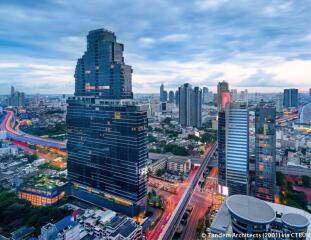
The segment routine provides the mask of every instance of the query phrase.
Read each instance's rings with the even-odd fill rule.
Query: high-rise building
[[[286,108],[298,107],[298,89],[284,89],[283,100],[283,106]]]
[[[192,86],[188,83],[186,83],[180,87],[179,88],[179,121],[182,126],[191,126],[199,128],[202,126],[202,91],[199,87],[195,87],[193,90]]]
[[[239,98],[240,101],[245,103],[248,104],[248,91],[246,88],[245,90],[240,92],[240,100]]]
[[[147,161],[148,155],[146,141],[147,115],[146,108],[137,104],[132,98],[131,85],[131,66],[125,65],[122,54],[124,45],[116,42],[115,33],[102,29],[89,32],[88,37],[88,48],[83,58],[78,60],[76,74],[76,89],[75,96],[67,99],[68,106],[66,119],[68,127],[68,141],[67,145],[68,155],[68,177],[73,185],[72,192],[73,196],[102,207],[106,207],[133,216],[137,214],[144,205],[147,191]],[[82,61],[84,66],[84,72],[91,71],[87,77],[80,78]],[[104,89],[102,84],[107,84]],[[88,87],[83,89],[83,85]],[[81,78],[83,82],[81,86]]]
[[[231,99],[233,102],[238,101],[238,94],[237,89],[231,89],[230,93],[231,91]]]
[[[219,111],[218,120],[218,167],[219,171],[218,176],[218,181],[222,190],[225,186],[229,195],[236,194],[248,194],[248,173],[249,141],[249,136],[248,132],[249,126],[249,121],[248,110],[245,104],[236,102],[227,105],[225,108]]]
[[[11,88],[11,93],[8,99],[8,104],[11,106],[17,107],[21,107],[25,106],[25,96],[24,92],[15,91],[15,89],[12,85]]]
[[[228,97],[228,93],[230,98],[229,86],[227,82],[223,81],[221,82],[219,82],[217,86],[217,102],[218,110],[220,110],[224,105],[224,101],[226,101]]]
[[[114,33],[106,30],[99,29],[97,30],[90,31],[87,37],[87,49],[82,58],[78,59],[75,72],[75,96],[97,96],[108,99],[127,99],[133,97],[131,80],[132,82],[132,70],[131,66],[125,64],[123,56],[124,45],[120,43],[116,42],[116,37]]]
[[[208,91],[207,96],[207,103],[213,103],[214,101],[214,95],[212,91]]]
[[[174,98],[175,96],[174,91],[170,90],[172,91],[169,91],[169,102],[172,103],[174,102]]]
[[[201,128],[202,126],[202,90],[198,87],[194,87],[192,93],[190,106],[191,114],[190,118],[191,126],[196,126],[194,127]]]
[[[283,95],[284,94],[281,93],[277,94],[275,103],[276,102],[275,106],[276,104],[276,111],[278,112],[282,112],[283,110]]]
[[[270,201],[274,202],[275,187],[276,169],[275,165],[276,151],[276,131],[275,124],[276,112],[275,108],[264,104],[265,103],[260,103],[255,112],[255,156],[256,160],[255,167],[255,196],[264,200]]]
[[[226,172],[226,133],[227,135],[226,126],[226,110],[222,110],[218,112],[218,129],[217,133],[218,149],[218,184],[223,187],[227,187]]]
[[[175,93],[175,102],[176,106],[179,106],[179,90],[176,90]]]
[[[249,166],[248,162],[249,154],[249,119],[248,110],[245,104],[237,103],[231,103],[226,112],[227,116],[226,121],[226,130],[227,134],[226,141],[226,175],[227,185],[229,189],[229,195],[238,194],[248,194],[248,176]]]
[[[207,87],[203,87],[203,103],[206,104],[208,103],[208,95],[209,89]]]
[[[164,84],[162,83],[160,87],[160,101],[163,102],[167,102],[168,98],[168,94],[167,91],[164,90]]]

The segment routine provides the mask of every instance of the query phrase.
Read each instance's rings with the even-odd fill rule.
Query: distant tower
[[[199,128],[202,126],[202,95],[202,91],[199,87],[195,87],[193,90],[192,87],[189,83],[186,83],[180,87],[179,88],[179,121],[182,126],[191,126]]]
[[[169,91],[169,102],[172,103],[174,102],[174,91],[170,90],[172,91]]]
[[[179,106],[179,90],[176,90],[175,93],[175,102],[176,106]]]
[[[203,103],[206,104],[208,103],[208,95],[209,89],[207,87],[203,87]]]
[[[14,86],[11,86],[11,96],[14,96],[15,90]]]
[[[163,82],[160,87],[160,102],[167,102],[168,98],[168,95],[167,91],[165,91]]]
[[[276,167],[275,168],[276,150],[276,127],[275,129],[276,112],[275,108],[264,104],[265,103],[260,103],[255,112],[255,156],[256,160],[255,171],[255,193],[256,197],[269,201],[274,202],[275,189]]]
[[[227,82],[225,81],[221,81],[223,82],[219,82],[217,86],[217,102],[218,110],[219,110],[224,106],[224,102],[228,97],[228,93],[230,94],[229,90],[229,86]],[[224,95],[225,91],[226,93],[224,97]],[[229,99],[230,97],[229,95]]]
[[[286,108],[297,108],[298,106],[298,89],[284,89],[283,100],[283,106]]]

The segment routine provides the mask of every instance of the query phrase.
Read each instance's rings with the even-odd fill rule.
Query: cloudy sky
[[[252,92],[277,92],[286,87],[296,87],[305,92],[311,85],[311,0],[292,1],[282,0],[155,0],[7,0],[0,0],[0,94],[9,93],[9,85],[15,85],[17,89],[30,93],[73,93],[74,80],[73,75],[76,61],[84,52],[86,45],[86,36],[89,30],[103,27],[115,32],[119,42],[125,43],[125,61],[134,67],[133,82],[134,92],[157,92],[162,81],[168,89],[174,89],[185,81],[195,85],[210,87],[213,91],[218,81],[227,80],[232,88],[242,89],[247,88]]]

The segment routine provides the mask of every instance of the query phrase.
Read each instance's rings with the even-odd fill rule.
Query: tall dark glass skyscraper
[[[147,114],[145,107],[138,105],[132,100],[131,83],[131,66],[125,65],[122,54],[123,45],[116,42],[115,33],[102,29],[89,32],[87,50],[82,58],[78,60],[75,77],[76,81],[75,97],[68,99],[67,119],[68,129],[68,176],[73,184],[72,195],[88,202],[133,216],[137,214],[140,206],[144,205],[147,188],[147,144],[146,140]]]
[[[256,159],[255,172],[255,193],[256,197],[269,201],[274,201],[275,187],[276,169],[275,165],[276,145],[276,133],[275,124],[276,112],[275,108],[265,105],[262,103],[256,108],[255,115],[255,155]]]
[[[131,80],[132,70],[131,66],[125,64],[123,56],[124,45],[120,43],[116,42],[116,37],[113,32],[101,29],[90,31],[87,37],[87,49],[82,58],[78,59],[75,72],[75,96],[98,96],[107,99],[128,99],[133,97]]]

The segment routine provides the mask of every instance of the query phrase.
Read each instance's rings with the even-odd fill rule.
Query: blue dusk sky
[[[287,87],[296,87],[305,92],[311,85],[311,1],[306,0],[177,0],[30,0],[0,0],[0,94],[8,94],[10,85],[15,85],[16,89],[30,93],[74,93],[74,70],[76,61],[86,49],[86,36],[88,31],[99,28],[105,28],[115,32],[118,40],[125,45],[125,62],[134,67],[133,80],[134,93],[157,93],[162,82],[168,90],[173,89],[186,82],[202,87],[206,86],[214,90],[218,81],[225,80],[229,82],[231,88],[243,89],[248,88],[250,92],[278,92]]]

